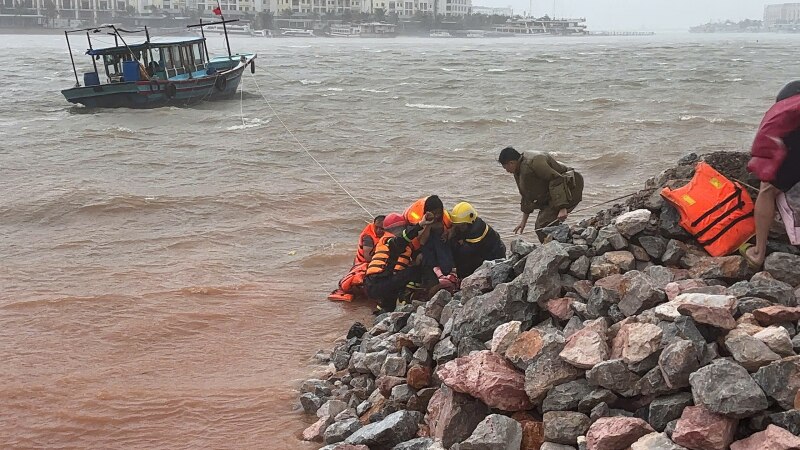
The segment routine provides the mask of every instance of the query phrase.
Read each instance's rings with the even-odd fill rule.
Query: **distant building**
[[[472,6],[472,14],[498,15],[501,16],[513,16],[513,10],[511,6],[503,8],[496,7],[476,6]]]
[[[774,4],[766,5],[764,11],[764,27],[771,31],[794,30],[800,27],[800,3],[785,3],[783,4]]]

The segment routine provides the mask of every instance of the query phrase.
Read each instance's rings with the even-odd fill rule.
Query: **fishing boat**
[[[201,101],[231,98],[235,95],[243,73],[248,66],[254,73],[256,53],[231,54],[227,33],[225,33],[227,55],[210,57],[204,36],[192,38],[151,39],[148,29],[132,31],[120,29],[113,25],[64,32],[66,38],[75,77],[75,86],[61,91],[68,102],[96,108],[150,108],[193,104]],[[83,85],[79,78],[71,48],[69,33],[86,32],[89,47],[86,53],[91,59],[91,69],[83,74]],[[93,48],[91,34],[111,30],[108,34],[114,36],[116,46],[102,48]],[[146,35],[143,42],[126,41],[124,35],[142,32]],[[224,20],[187,26],[191,28],[226,24],[237,20]]]

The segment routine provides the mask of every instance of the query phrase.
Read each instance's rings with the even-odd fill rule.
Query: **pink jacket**
[[[783,142],[783,138],[800,127],[800,94],[774,104],[766,113],[760,125],[751,149],[751,158],[747,166],[748,171],[754,174],[760,181],[771,182],[775,180],[778,169],[786,158],[787,149]],[[793,149],[793,151],[800,151],[800,149]]]

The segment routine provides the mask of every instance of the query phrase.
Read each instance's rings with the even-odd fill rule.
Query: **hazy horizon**
[[[618,30],[684,30],[691,26],[714,21],[754,19],[761,20],[763,17],[764,5],[774,3],[782,3],[759,0],[707,0],[703,1],[691,0],[532,0],[533,16],[551,15],[555,12],[556,17],[585,17],[590,29],[597,30],[613,29]],[[530,0],[473,0],[473,6],[512,7],[515,14],[522,14],[530,10]]]

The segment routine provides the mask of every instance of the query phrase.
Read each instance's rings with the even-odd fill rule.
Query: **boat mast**
[[[89,47],[89,51],[93,50],[92,46],[89,32],[87,30],[86,34]],[[96,64],[96,60],[94,56],[92,55],[90,56],[92,61],[95,73],[99,72],[98,71]]]
[[[204,26],[217,25],[222,24],[225,36],[225,38],[229,59],[232,59],[232,54],[230,48],[227,31],[225,24],[239,21],[239,19],[226,20],[222,18],[223,19],[217,22],[203,23],[201,19],[200,24],[187,25],[187,28],[201,27],[201,31]],[[208,51],[206,45],[206,55],[208,60]],[[204,40],[205,38],[203,33]]]
[[[206,60],[206,62],[210,61],[210,57],[208,52],[206,39],[204,34],[204,30],[202,18],[199,19],[201,34],[201,35],[203,39],[203,48],[205,52]]]
[[[68,47],[68,48],[70,55],[73,70],[76,81],[76,83],[75,87],[80,87],[80,84],[78,79],[77,72],[75,67],[74,58],[71,50],[71,46],[69,41],[68,32],[66,31],[64,32]]]
[[[231,51],[228,36],[226,24],[226,22],[223,15],[221,13],[220,16],[222,20],[223,30],[224,32],[226,45],[229,58],[230,59],[232,59]]]

